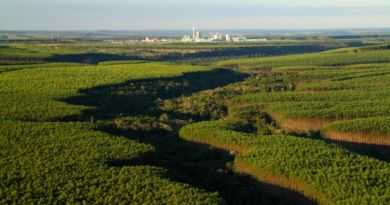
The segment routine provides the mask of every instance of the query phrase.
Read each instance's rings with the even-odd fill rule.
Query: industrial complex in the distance
[[[223,34],[218,32],[205,34],[202,33],[194,27],[193,27],[192,31],[192,35],[184,35],[181,40],[173,39],[167,39],[151,38],[147,37],[141,42],[151,43],[156,42],[154,43],[161,42],[173,42],[194,43],[203,43],[222,42],[255,42],[266,41],[268,40],[264,38],[258,39],[246,39],[248,38],[242,35],[231,35],[228,33]]]

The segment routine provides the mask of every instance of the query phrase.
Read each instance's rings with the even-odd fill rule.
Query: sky
[[[0,0],[0,30],[128,30],[190,29],[194,26],[204,29],[319,29],[336,28],[340,29],[347,28],[390,28],[390,0],[195,0],[70,0]]]

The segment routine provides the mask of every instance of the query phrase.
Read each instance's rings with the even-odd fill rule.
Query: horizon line
[[[258,31],[262,30],[266,31],[273,30],[295,30],[299,31],[316,30],[361,30],[382,29],[380,30],[390,29],[390,25],[389,27],[361,27],[341,28],[335,27],[313,28],[208,28],[194,27],[200,30],[254,30],[258,30]],[[179,31],[192,30],[192,27],[188,27],[188,29],[184,28],[173,28],[165,29],[149,28],[141,29],[143,28],[127,29],[103,29],[105,28],[99,29],[0,29],[0,32],[9,31]]]

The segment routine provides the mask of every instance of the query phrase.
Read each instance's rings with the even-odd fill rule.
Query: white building
[[[243,42],[247,41],[247,38],[244,36],[241,36],[237,37],[233,37],[232,40],[234,42]]]
[[[216,41],[222,41],[222,34],[217,32],[218,33],[212,34],[211,39],[211,40]]]
[[[152,43],[163,42],[167,42],[168,40],[167,39],[163,39],[153,38],[146,37],[145,39],[140,42],[148,43]]]
[[[263,42],[268,40],[265,38],[261,38],[259,39],[248,39],[245,41],[252,42]]]
[[[192,32],[192,36],[186,35],[183,36],[181,41],[184,42],[219,42],[224,41],[228,42],[233,41],[246,41],[246,38],[244,37],[240,37],[232,38],[229,34],[225,34],[225,37],[222,33],[216,32],[218,33],[210,33],[210,36],[208,37],[203,37],[201,32],[195,29],[197,28],[193,27]]]
[[[230,35],[228,34],[226,34],[225,39],[228,43],[229,42],[231,41]]]
[[[195,27],[193,27],[192,38],[193,41],[196,41],[196,31]]]
[[[183,35],[182,42],[192,42],[193,41],[193,37],[188,36],[190,35],[185,35],[184,37]]]

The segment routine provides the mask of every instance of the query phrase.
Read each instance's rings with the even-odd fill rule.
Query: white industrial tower
[[[193,33],[192,38],[194,42],[196,39],[196,30],[194,26],[193,28]]]

